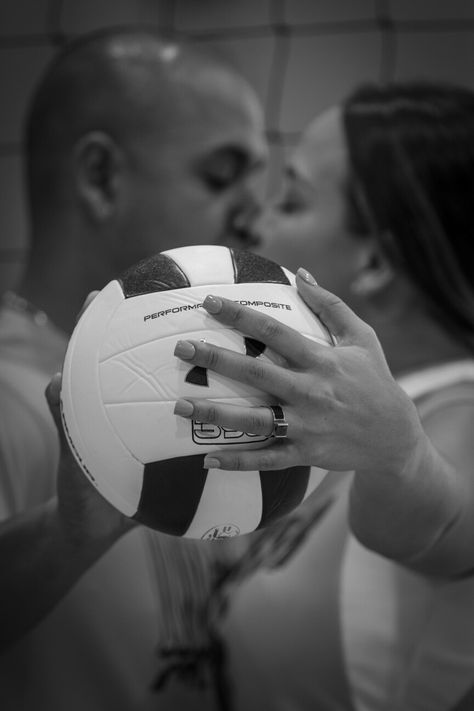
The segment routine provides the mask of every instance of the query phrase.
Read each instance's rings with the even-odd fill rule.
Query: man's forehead
[[[178,154],[200,154],[214,151],[227,146],[232,149],[237,148],[259,158],[266,155],[266,144],[263,111],[256,93],[246,80],[223,67],[205,65],[191,68],[184,62],[169,72],[152,73],[149,66],[142,77],[135,75],[133,82],[127,82],[140,111],[124,120],[138,121],[141,126],[141,136],[148,135],[153,144],[165,153]]]
[[[170,123],[170,130],[169,137],[171,141],[188,147],[192,146],[201,151],[205,150],[212,151],[224,146],[237,147],[253,154],[261,155],[266,153],[266,143],[263,118],[258,106],[250,96],[247,102],[231,101],[226,95],[209,94],[207,95],[196,95],[176,112],[174,122]]]
[[[260,102],[252,88],[242,79],[232,74],[228,74],[222,71],[206,72],[188,88],[190,105],[193,105],[197,114],[215,123],[232,125],[243,124],[249,126],[255,130],[263,130],[263,112]]]

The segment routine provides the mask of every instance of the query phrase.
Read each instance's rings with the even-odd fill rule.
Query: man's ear
[[[100,222],[107,220],[114,213],[117,198],[119,173],[122,163],[122,153],[113,139],[103,132],[96,131],[83,135],[76,145],[74,153],[76,186],[80,200],[91,218]]]
[[[365,298],[369,298],[380,295],[384,289],[393,282],[395,275],[394,269],[381,249],[379,243],[373,238],[363,238],[361,241],[361,249],[360,258],[356,273],[351,284],[351,290],[354,294]]]

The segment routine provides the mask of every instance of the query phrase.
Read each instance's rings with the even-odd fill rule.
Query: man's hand
[[[71,542],[82,545],[88,542],[92,544],[96,541],[113,541],[135,525],[133,521],[125,517],[103,498],[95,489],[81,470],[72,453],[66,438],[62,424],[60,405],[61,373],[57,373],[50,382],[46,390],[46,398],[60,437],[60,458],[57,484],[59,521],[64,532]]]

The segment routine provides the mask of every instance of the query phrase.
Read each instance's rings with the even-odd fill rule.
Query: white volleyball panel
[[[184,249],[180,248],[172,249],[162,253],[171,258],[181,269],[186,276],[191,286],[199,285],[228,284],[233,283],[235,279],[233,259],[230,251],[228,247],[215,245],[195,245]]]
[[[211,397],[256,396],[259,392],[254,388],[236,382],[210,371],[206,372],[204,385],[188,382],[194,366],[180,360],[173,354],[178,338],[174,336],[155,340],[113,355],[100,363],[100,381],[103,401],[108,404],[124,402],[136,402],[176,400],[180,397]],[[237,331],[225,330],[206,330],[181,334],[180,338],[189,338],[193,340],[205,339],[206,341],[245,354],[245,341]]]
[[[323,469],[313,466],[310,470],[310,474],[306,491],[304,496],[304,500],[312,493],[316,490],[328,473],[327,470]]]
[[[259,472],[232,472],[209,469],[207,478],[195,516],[186,534],[187,537],[198,538],[208,538],[238,535],[254,531],[260,523],[262,512],[262,495]]]

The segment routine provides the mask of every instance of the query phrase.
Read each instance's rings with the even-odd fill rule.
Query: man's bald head
[[[56,323],[68,330],[85,296],[143,258],[174,247],[201,244],[223,244],[236,247],[251,247],[253,238],[247,226],[261,205],[258,179],[267,154],[262,111],[254,90],[240,75],[219,60],[192,46],[169,42],[150,31],[106,31],[80,38],[61,51],[47,70],[32,100],[26,128],[27,179],[29,187],[30,247],[25,272],[23,295],[46,310]]]
[[[120,31],[106,30],[72,42],[56,58],[48,69],[33,98],[27,120],[26,131],[27,172],[32,210],[43,209],[51,198],[57,199],[67,188],[71,154],[78,141],[89,132],[101,132],[121,146],[152,133],[164,145],[179,139],[179,130],[186,121],[191,127],[195,114],[202,121],[206,103],[232,96],[235,105],[240,94],[252,92],[247,82],[230,68],[194,47],[167,41],[150,31]],[[259,103],[255,97],[256,112]]]

